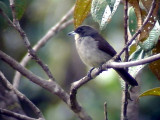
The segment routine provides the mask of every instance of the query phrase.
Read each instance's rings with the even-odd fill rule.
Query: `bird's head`
[[[73,31],[68,34],[69,35],[75,35],[73,36],[77,35],[81,37],[90,36],[93,34],[98,33],[97,30],[96,30],[93,28],[89,26],[81,26],[79,27]]]

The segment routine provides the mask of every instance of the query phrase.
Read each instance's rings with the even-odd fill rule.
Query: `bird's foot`
[[[131,101],[133,101],[130,95],[130,94],[129,90],[127,94],[127,99]]]
[[[91,68],[88,72],[87,76],[90,78],[92,78],[91,74],[92,72],[95,68],[94,66],[93,68]]]
[[[102,65],[100,65],[98,69],[100,70],[98,71],[102,71]]]

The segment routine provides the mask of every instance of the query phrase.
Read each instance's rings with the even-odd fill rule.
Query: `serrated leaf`
[[[160,79],[160,60],[156,60],[158,61],[155,61],[149,64],[149,67],[154,74],[155,74],[159,81]],[[157,54],[160,53],[160,41],[159,41],[155,48],[152,50],[153,54]]]
[[[140,95],[139,96],[138,98],[145,96],[160,96],[160,87],[156,87],[158,88],[149,89],[151,90],[146,91]]]
[[[147,51],[151,51],[156,45],[158,41],[160,34],[160,26],[158,22],[156,24],[149,34],[149,37],[143,42],[139,42],[139,44],[143,50]]]
[[[88,15],[90,11],[91,7],[91,4],[92,0],[77,0],[75,5],[74,14],[74,27],[76,28],[81,25],[84,20]]]
[[[130,7],[128,11],[129,17],[129,28],[131,35],[134,35],[137,29],[137,20],[135,12],[133,7]]]
[[[91,13],[94,20],[99,23],[100,27],[101,30],[105,28],[108,23],[111,19],[118,7],[120,2],[120,0],[111,0],[113,1],[109,0],[93,0],[92,2]]]
[[[157,15],[159,7],[159,0],[156,0],[156,5],[151,16],[150,17],[147,24],[144,26],[142,31],[144,31],[140,34],[139,39],[139,41],[143,42],[144,41],[148,38],[149,34],[150,30],[151,31],[155,24],[157,20]],[[148,10],[144,11],[147,12],[143,14],[148,14],[149,10],[151,6],[152,0],[149,0],[145,1],[147,0],[142,0],[143,6]]]
[[[92,2],[91,13],[94,20],[99,23],[100,26],[101,24],[101,22],[105,9],[108,9],[107,12],[108,10],[108,15],[107,13],[108,17],[111,13],[110,7],[109,10],[108,7],[105,7],[109,4],[105,1],[107,0],[93,0]]]
[[[24,13],[26,8],[26,3],[27,5],[26,0],[15,0],[15,4],[16,16],[18,19],[22,19],[20,18],[22,17]]]
[[[140,54],[139,55],[140,51],[140,50],[144,52],[145,54],[142,56],[141,57],[142,60],[144,58],[150,56],[153,54],[158,54],[156,53],[160,52],[159,47],[160,45],[158,44],[157,46],[158,39],[159,41],[160,31],[160,27],[158,22],[157,22],[154,27],[150,33],[148,38],[147,39],[147,40],[142,43],[140,41],[139,44],[140,48],[138,52],[138,50],[131,56],[132,60],[137,60]],[[153,62],[149,64],[149,66],[151,70],[158,78],[159,80],[160,78],[160,74],[159,76],[160,70],[160,60]],[[135,72],[134,71],[138,71],[136,70],[134,70],[135,69],[141,70],[139,69],[142,69],[137,67],[139,66],[135,66],[134,68],[131,67],[131,71],[132,69],[134,74],[138,74]],[[156,49],[155,47],[156,45]]]
[[[130,60],[133,61],[142,59],[146,57],[148,57],[152,55],[152,50],[157,44],[160,34],[160,27],[158,23],[158,21],[155,26],[152,31],[151,31],[147,40],[143,42],[143,46],[141,43],[141,45],[139,44],[138,48],[134,53],[130,55]],[[143,64],[145,65],[140,65],[132,67],[129,68],[129,72],[132,76],[136,77],[140,70],[146,66],[148,64]],[[159,71],[156,69],[153,70],[157,70],[157,74],[159,74],[160,71]],[[159,65],[160,65],[160,64],[156,63],[155,65],[154,63],[154,66],[158,64]],[[159,70],[159,66],[156,66],[158,68]]]

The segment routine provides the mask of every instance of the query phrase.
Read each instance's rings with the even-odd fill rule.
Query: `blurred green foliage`
[[[60,32],[56,34],[45,46],[38,51],[38,56],[48,65],[57,81],[64,89],[68,91],[70,86],[72,82],[79,79],[84,76],[87,72],[87,70],[80,60],[75,50],[73,38],[68,37],[67,33],[73,30],[73,25],[71,25]],[[108,116],[109,120],[119,120],[120,116],[121,102],[121,92],[122,90],[118,78],[117,74],[111,70],[107,73],[105,72],[95,79],[91,81],[79,90],[78,95],[78,100],[80,103],[91,116],[93,116],[94,120],[104,120],[103,109],[103,105],[106,100],[108,107]],[[43,36],[44,36],[48,29],[57,23],[60,19],[72,6],[76,2],[73,0],[27,0],[25,12],[20,21],[20,23],[25,31],[32,45],[33,45]],[[22,76],[20,86],[20,90],[41,109],[45,116],[47,120],[78,120],[72,111],[56,96],[51,95],[51,94],[43,89],[27,80],[27,79]],[[27,51],[24,45],[22,40],[17,32],[5,22],[5,20],[0,15],[0,49],[16,59],[17,61],[21,60]],[[113,17],[112,21],[108,24],[106,30],[102,31],[101,33],[114,48],[118,51],[123,47],[123,8],[121,5]],[[151,120],[160,120],[160,112],[159,105],[160,107],[159,97],[146,97],[140,99],[140,119]],[[142,78],[142,87],[141,91],[147,90],[147,89],[159,86],[159,82],[156,79],[146,67],[141,76]],[[32,60],[28,63],[27,68],[39,76],[47,79],[47,77],[41,68]],[[12,82],[13,76],[15,71],[8,66],[4,62],[0,61],[0,70],[5,74],[8,79]],[[94,22],[92,18],[88,17],[83,24],[88,24],[94,27],[98,26],[98,24]],[[8,1],[4,0],[0,0],[5,3],[9,7]],[[10,10],[8,10],[8,16],[11,18]]]

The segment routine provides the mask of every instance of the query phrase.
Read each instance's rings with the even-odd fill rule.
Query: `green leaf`
[[[7,7],[5,3],[1,1],[0,2],[0,9],[4,11],[5,13],[9,12],[7,10]]]
[[[100,27],[101,30],[105,28],[108,23],[111,19],[118,7],[120,2],[120,0],[94,0],[92,1],[91,12],[92,16],[95,21],[99,23]]]
[[[131,54],[129,59],[131,60],[129,61],[133,61],[142,59],[148,57],[152,55],[152,50],[156,45],[158,41],[160,34],[160,27],[158,22],[157,22],[154,27],[150,33],[148,38],[142,43],[141,44],[139,43],[138,49],[133,53]],[[147,65],[149,64],[143,64],[145,65],[140,65],[132,67],[129,68],[129,72],[132,76],[136,77],[141,70],[142,69]]]
[[[129,59],[131,61],[139,60],[145,58],[147,56],[143,49],[139,47],[138,48],[134,53],[132,53]],[[131,67],[129,67],[128,72],[134,77],[136,77],[141,70],[147,65],[145,63],[144,65],[140,65]]]
[[[91,13],[94,20],[99,23],[100,27],[101,25],[102,18],[104,15],[105,9],[108,9],[107,14],[106,12],[106,16],[108,13],[108,17],[111,13],[111,12],[110,8],[106,7],[108,5],[106,1],[107,0],[93,0],[92,2]]]
[[[27,3],[26,0],[15,0],[15,4],[16,16],[19,20],[21,19],[25,11]]]
[[[157,21],[154,27],[149,34],[149,37],[147,38],[148,39],[143,42],[139,42],[139,44],[143,50],[147,51],[151,51],[156,45],[159,39],[160,33],[160,26],[158,22]]]
[[[159,7],[157,15],[158,22],[160,23],[160,7]]]
[[[145,93],[140,94],[138,98],[145,96],[160,96],[160,87],[156,87],[158,88],[154,88],[144,92]]]
[[[160,59],[158,60],[157,60],[149,64],[149,67],[151,70],[155,75],[158,79],[159,81],[160,79],[160,73],[159,75],[160,71],[160,66],[159,68],[160,64]],[[159,40],[156,46],[156,48],[155,46],[153,50],[152,48],[152,52],[155,56],[155,54],[159,54],[160,52],[160,46],[159,48],[160,44],[160,42]]]
[[[137,29],[137,18],[133,7],[130,7],[128,11],[129,17],[129,30],[132,36],[133,35],[134,35]]]
[[[7,28],[8,23],[7,25],[7,22],[1,14],[0,15],[0,33],[6,26]],[[6,14],[8,14],[8,8],[4,2],[0,1],[0,10],[1,10]]]

